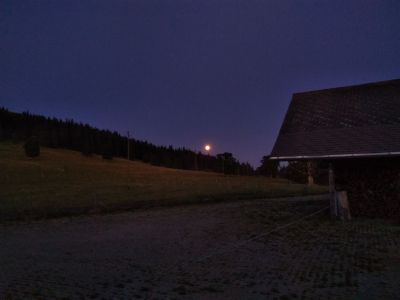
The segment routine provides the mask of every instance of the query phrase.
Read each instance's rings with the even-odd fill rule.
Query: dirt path
[[[344,224],[327,221],[324,214],[318,214],[293,225],[255,239],[255,237],[325,207],[327,203],[323,200],[307,201],[258,200],[254,201],[169,208],[102,216],[82,217],[13,225],[0,225],[0,299],[202,299],[398,299],[400,276],[399,260],[400,228],[383,221],[360,221]]]

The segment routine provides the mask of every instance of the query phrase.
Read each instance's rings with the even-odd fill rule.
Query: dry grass
[[[97,156],[85,157],[77,152],[65,150],[42,148],[40,157],[36,159],[30,159],[25,156],[21,145],[16,145],[8,143],[0,143],[0,220],[27,218],[37,218],[93,212],[103,212],[134,208],[164,205],[171,205],[179,203],[193,203],[241,199],[251,199],[267,197],[279,197],[323,193],[327,190],[323,187],[315,187],[311,188],[280,179],[270,179],[258,177],[230,176],[206,172],[178,170],[152,166],[141,162],[132,162],[122,159],[115,159],[111,161],[106,161]]]

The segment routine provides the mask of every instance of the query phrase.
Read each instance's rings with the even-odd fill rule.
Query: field
[[[347,223],[331,221],[328,215],[326,198],[310,200],[277,200],[269,199],[159,208],[114,214],[87,216],[38,221],[28,223],[0,224],[0,266],[0,299],[228,299],[271,299],[276,300],[293,299],[359,300],[375,299],[398,300],[400,292],[400,255],[398,250],[400,245],[400,227],[392,221],[382,220],[357,220]]]
[[[28,219],[29,222],[5,222],[0,225],[0,299],[276,299],[398,299],[400,271],[400,229],[398,221],[358,219],[348,222],[332,221],[329,216],[327,195],[301,196],[326,192],[324,187],[309,187],[282,180],[253,177],[225,176],[213,173],[166,169],[120,159],[105,161],[98,157],[85,157],[76,152],[43,148],[40,158],[33,160],[25,157],[20,145],[0,144],[0,166],[1,170],[0,207],[2,220]],[[71,217],[32,221],[32,219],[67,215]],[[176,205],[200,203],[203,205]],[[99,214],[103,212],[116,212],[112,214]]]
[[[78,152],[56,149],[41,148],[41,157],[34,159],[27,158],[24,154],[22,146],[9,143],[0,143],[0,220],[31,219],[92,213],[109,212],[148,207],[195,203],[213,202],[229,200],[284,197],[296,195],[318,194],[326,192],[326,188],[316,186],[311,188],[303,185],[294,184],[282,179],[272,179],[257,177],[229,176],[213,173],[193,171],[176,170],[153,166],[139,162],[133,162],[122,159],[114,159],[108,162],[97,156],[85,157]]]

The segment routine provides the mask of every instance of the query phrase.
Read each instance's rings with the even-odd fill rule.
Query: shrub
[[[39,141],[36,137],[32,136],[25,142],[24,147],[25,152],[26,156],[31,157],[31,158],[38,157],[40,154],[40,146]]]
[[[104,145],[103,148],[102,154],[102,158],[108,160],[112,160],[113,156],[113,149],[111,144],[109,143],[108,143]]]
[[[92,156],[93,152],[93,148],[89,142],[85,141],[82,147],[82,151],[81,152],[84,156],[88,156],[88,157]]]

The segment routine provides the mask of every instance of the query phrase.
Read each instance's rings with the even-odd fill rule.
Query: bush
[[[82,151],[81,152],[84,156],[88,156],[88,157],[92,156],[93,152],[93,148],[89,142],[85,141],[82,147]]]
[[[106,160],[112,160],[113,156],[113,149],[111,144],[109,143],[108,143],[104,145],[103,148],[102,154],[102,158]]]
[[[25,152],[26,156],[31,157],[31,158],[38,157],[40,154],[40,146],[39,141],[35,136],[31,137],[25,142],[24,147]]]

